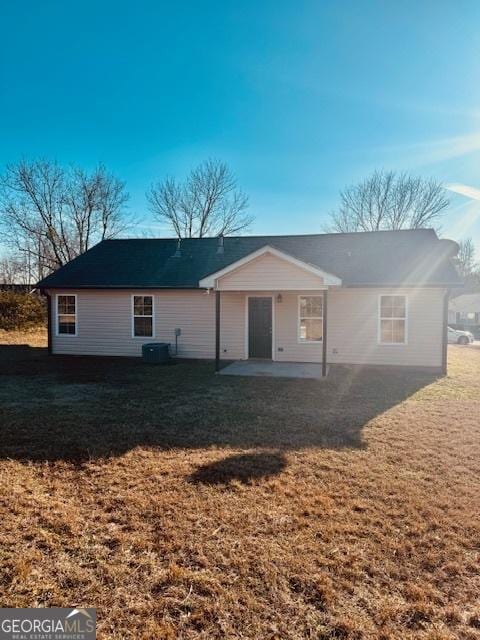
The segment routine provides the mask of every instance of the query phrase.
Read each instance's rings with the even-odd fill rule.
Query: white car
[[[448,343],[453,343],[457,344],[466,345],[474,342],[474,337],[472,333],[468,331],[457,330],[450,327],[448,327]]]

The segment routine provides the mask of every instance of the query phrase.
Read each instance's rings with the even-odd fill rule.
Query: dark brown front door
[[[272,359],[272,297],[250,297],[248,300],[248,356],[252,358]]]

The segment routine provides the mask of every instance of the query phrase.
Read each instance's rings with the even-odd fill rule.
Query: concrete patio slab
[[[228,365],[219,371],[220,375],[254,376],[269,377],[299,378],[322,379],[322,364],[313,363],[277,362],[270,361],[254,360],[245,360],[243,361],[236,361]]]

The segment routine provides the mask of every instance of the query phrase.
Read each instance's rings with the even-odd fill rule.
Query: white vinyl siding
[[[445,289],[431,288],[381,290],[374,288],[348,288],[328,291],[328,361],[332,363],[442,367],[443,304]],[[378,344],[378,296],[389,295],[406,295],[408,299],[408,344],[397,346]]]
[[[322,362],[322,341],[303,341],[299,340],[299,296],[309,295],[309,291],[291,292],[282,292],[281,302],[275,301],[275,359],[279,361],[306,362]]]
[[[415,289],[395,290],[371,288],[331,288],[328,295],[328,329],[327,350],[329,363],[340,363],[440,367],[442,362],[443,289]],[[111,291],[77,290],[76,318],[77,338],[53,334],[53,352],[69,354],[141,356],[141,344],[152,341],[151,337],[132,337],[132,295],[152,295],[154,299],[154,328],[155,341],[175,344],[175,328],[181,329],[178,345],[178,356],[189,358],[215,358],[215,294],[201,290]],[[298,362],[322,362],[322,342],[299,342],[298,337],[298,295],[317,295],[312,291],[271,291],[261,289],[255,295],[274,295],[274,354],[275,360]],[[220,354],[222,359],[242,359],[246,357],[246,297],[253,292],[221,292],[221,333]],[[379,295],[406,295],[408,299],[408,343],[395,348],[378,343]],[[53,312],[56,323],[56,304]],[[281,292],[281,303],[277,298]]]
[[[152,341],[152,337],[133,337],[132,324],[133,313],[132,306],[132,295],[152,295],[154,307],[154,341],[170,343],[173,355],[175,342],[175,328],[181,328],[181,335],[178,339],[178,356],[188,358],[213,358],[215,341],[215,295],[202,290],[174,290],[147,292],[96,290],[76,291],[78,302],[78,323],[80,330],[77,340],[72,340],[67,336],[53,335],[53,353],[141,357],[142,344]],[[222,324],[221,353],[226,360],[244,358],[244,295],[231,293],[222,296],[222,313],[227,318]]]

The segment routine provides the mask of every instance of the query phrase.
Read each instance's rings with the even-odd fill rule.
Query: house
[[[476,325],[480,325],[480,293],[473,293],[471,294],[464,294],[451,299],[450,298],[449,305],[448,319],[449,323],[463,324]]]
[[[478,334],[480,333],[480,293],[472,293],[468,294],[463,294],[454,298],[450,299],[449,303],[448,318],[448,323],[458,329],[469,329]]]
[[[429,229],[338,234],[236,237],[191,239],[120,239],[103,241],[38,283],[49,302],[49,350],[55,354],[141,356],[141,344],[154,341],[174,344],[177,333],[178,357],[215,359],[217,371],[221,361],[260,358],[292,362],[320,363],[325,376],[327,363],[412,366],[446,370],[446,332],[449,288],[462,285],[451,261],[457,250],[456,242],[440,239]]]

